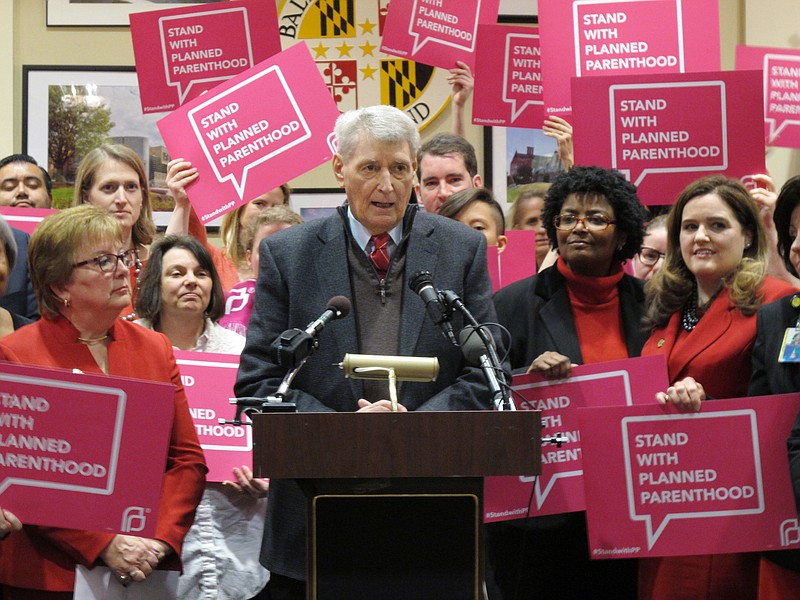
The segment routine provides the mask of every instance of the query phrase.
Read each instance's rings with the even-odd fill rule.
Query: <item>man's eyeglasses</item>
[[[132,268],[136,263],[138,259],[138,253],[134,248],[118,254],[103,254],[94,258],[72,264],[72,268],[76,268],[94,263],[103,273],[113,273],[117,268],[120,260],[126,268]]]
[[[644,246],[640,248],[639,256],[640,260],[644,265],[649,266],[653,266],[661,259],[665,257],[665,253],[659,251],[653,248]]]
[[[583,224],[586,229],[592,231],[603,231],[616,222],[601,214],[590,214],[583,218],[575,217],[577,216],[566,214],[568,215],[558,215],[554,217],[553,222],[556,228],[563,231],[571,231],[576,228],[579,222]]]

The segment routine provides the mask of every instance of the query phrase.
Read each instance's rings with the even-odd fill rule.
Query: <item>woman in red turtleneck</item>
[[[515,283],[498,291],[494,298],[499,322],[511,332],[510,362],[513,369],[539,372],[550,379],[568,377],[574,364],[584,364],[638,356],[647,337],[641,327],[645,309],[643,283],[623,272],[622,263],[639,251],[644,235],[644,213],[633,186],[620,173],[596,167],[575,167],[557,178],[548,191],[543,216],[550,241],[558,248],[559,257],[555,265],[530,278]],[[497,580],[506,597],[513,598],[517,587],[532,596],[636,598],[636,562],[631,560],[589,561],[585,516],[583,512],[530,519],[525,528],[501,527],[489,535],[495,556]]]

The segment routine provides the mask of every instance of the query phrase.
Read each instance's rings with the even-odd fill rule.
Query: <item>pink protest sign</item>
[[[788,465],[786,441],[800,407],[800,394],[704,402],[701,412],[682,412],[671,406],[593,408],[578,411],[584,451],[584,471],[590,551],[594,558],[620,558],[723,553],[800,548],[800,533]]]
[[[544,119],[542,78],[538,28],[480,24],[477,44],[475,78],[482,83],[475,87],[474,94],[472,122],[479,125],[527,128],[539,128]],[[503,56],[503,70],[498,68],[498,56]]]
[[[458,60],[474,68],[476,43],[479,23],[496,23],[500,0],[476,0],[470,3],[459,0],[391,0],[384,24],[381,51],[387,54],[409,59],[425,64],[446,69],[454,68]]]
[[[159,121],[158,125],[171,156],[189,160],[200,173],[198,179],[186,188],[190,199],[202,222],[206,223],[330,159],[334,153],[331,147],[332,130],[339,112],[305,43],[299,43],[219,86],[211,92],[193,100]]]
[[[502,252],[498,252],[497,246],[487,246],[487,257],[489,274],[491,279],[493,292],[505,286],[530,276],[536,273],[536,239],[535,232],[531,230],[507,230],[505,234],[507,238],[507,244]]]
[[[753,71],[676,74],[672,75],[581,78],[573,78],[574,110],[572,120],[575,130],[583,132],[575,145],[575,164],[593,164],[619,170],[638,187],[639,198],[646,204],[671,204],[687,184],[706,174],[721,173],[734,178],[765,172],[761,80],[760,73]]]
[[[585,77],[640,74],[661,74],[720,70],[719,23],[719,7],[717,0],[543,0],[538,3],[542,53],[546,58],[541,65],[545,84],[544,109],[547,114],[565,115],[571,112],[575,97],[570,95],[570,77]]]
[[[736,70],[763,70],[763,77],[765,130],[766,144],[772,146],[800,148],[800,54],[799,50],[743,46],[736,47]]]
[[[219,482],[232,479],[232,468],[252,464],[252,428],[248,426],[237,426],[219,423],[219,419],[232,420],[237,406],[229,402],[234,396],[233,389],[239,363],[239,356],[233,355],[179,351],[175,350],[175,356],[178,363],[197,435],[204,452],[208,469],[207,480]]]
[[[278,30],[276,6],[272,3],[253,0],[231,0],[222,6],[217,4],[211,9],[208,5],[130,14],[131,30],[143,113],[166,112],[174,109],[190,99],[279,52],[281,48]],[[154,61],[154,51],[158,51],[159,59]]]
[[[568,379],[554,381],[546,380],[537,375],[516,375],[513,380],[514,397],[518,410],[542,410],[542,438],[558,435],[565,441],[560,445],[542,444],[542,471],[539,477],[490,477],[486,479],[484,496],[485,522],[505,520],[584,510],[585,502],[583,487],[583,437],[578,422],[578,408],[590,406],[605,406],[655,403],[655,394],[669,387],[665,360],[660,355],[580,366],[573,369],[573,376]]]
[[[4,207],[0,207],[0,212],[3,216],[9,225],[25,232],[30,235],[45,217],[57,211],[53,209],[17,208],[2,206]]]
[[[30,524],[112,532],[133,532],[151,538],[154,534],[174,410],[174,387],[166,384],[94,375],[75,374],[70,371],[32,367],[4,363],[0,377],[0,505],[15,512]]]

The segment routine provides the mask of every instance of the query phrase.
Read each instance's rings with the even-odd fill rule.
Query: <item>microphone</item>
[[[348,315],[352,307],[351,301],[346,297],[339,295],[331,298],[326,305],[326,309],[320,317],[313,321],[306,327],[305,332],[309,335],[314,336],[318,335],[321,331],[330,321],[345,317]]]
[[[291,369],[298,368],[319,346],[318,335],[330,321],[344,317],[348,315],[352,306],[350,300],[343,296],[335,296],[328,301],[326,308],[320,317],[308,324],[305,330],[295,328],[284,331],[272,344],[272,348],[275,360],[281,366]]]
[[[482,369],[492,396],[493,403],[498,411],[507,408],[515,411],[515,406],[498,380],[496,370],[496,363],[495,340],[486,327],[468,325],[459,332],[459,340],[463,354],[467,363],[473,366],[478,366]]]
[[[458,345],[450,322],[450,314],[441,301],[438,293],[433,286],[433,279],[430,272],[422,270],[414,274],[409,282],[409,288],[421,297],[425,305],[428,315],[434,323],[442,329],[443,335],[455,345]]]

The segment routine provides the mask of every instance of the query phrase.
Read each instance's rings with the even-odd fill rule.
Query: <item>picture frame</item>
[[[34,157],[40,165],[47,169],[53,180],[54,207],[61,208],[68,206],[71,199],[75,168],[83,153],[108,139],[132,148],[142,159],[149,174],[155,217],[158,224],[172,209],[172,201],[166,197],[165,175],[169,156],[156,124],[164,115],[160,113],[142,114],[136,75],[134,67],[23,65],[23,102],[22,151]],[[72,154],[67,144],[57,144],[62,129],[71,131],[77,121],[95,122],[85,115],[94,115],[107,110],[111,126],[99,119],[97,126],[87,124],[73,143]],[[51,123],[51,94],[54,113],[58,109],[58,118]],[[51,140],[58,149],[58,158],[51,153]],[[83,109],[72,111],[67,109],[76,107]],[[76,112],[84,116],[75,117]]]
[[[289,203],[290,208],[302,216],[305,221],[308,221],[320,218],[324,218],[332,214],[338,206],[342,205],[346,199],[346,195],[344,191],[338,188],[329,188],[317,189],[303,188],[292,190]]]
[[[170,2],[157,2],[146,0],[139,0],[134,3],[122,3],[98,0],[47,0],[47,27],[74,26],[129,26],[129,17],[131,13],[151,10],[173,8],[218,2],[223,0],[174,0]]]
[[[500,0],[498,20],[499,23],[529,23],[538,21],[538,0]]]
[[[522,191],[537,183],[548,183],[564,170],[558,157],[556,140],[545,135],[541,129],[531,129],[496,127],[484,129],[484,177],[485,185],[491,189],[495,198],[506,212]]]

